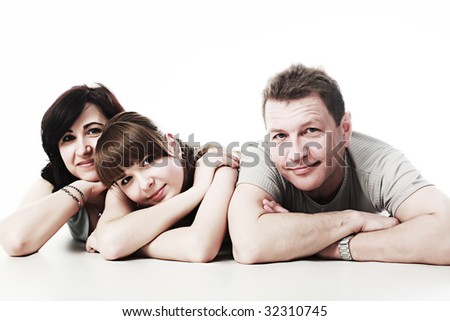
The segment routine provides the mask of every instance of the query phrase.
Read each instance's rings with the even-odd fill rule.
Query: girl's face
[[[59,150],[64,163],[70,173],[76,177],[88,181],[98,181],[99,179],[94,164],[94,154],[97,141],[103,131],[104,126],[107,120],[98,107],[92,103],[87,103],[81,114],[71,127],[62,137],[59,142]]]
[[[141,206],[148,206],[155,205],[171,198],[181,192],[184,176],[184,170],[178,159],[171,156],[166,156],[153,161],[149,162],[147,158],[140,164],[135,164],[132,166],[124,169],[124,177],[116,181],[117,185],[127,196],[127,197]]]

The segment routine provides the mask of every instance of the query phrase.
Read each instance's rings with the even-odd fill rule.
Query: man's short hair
[[[263,92],[263,101],[262,110],[264,120],[265,118],[265,107],[267,100],[286,101],[290,101],[300,99],[315,93],[319,95],[338,126],[345,112],[345,104],[339,87],[336,81],[330,77],[322,70],[315,68],[309,68],[301,64],[297,64],[277,74],[269,80],[267,85]]]

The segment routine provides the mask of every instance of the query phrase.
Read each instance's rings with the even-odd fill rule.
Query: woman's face
[[[146,159],[140,164],[135,164],[132,166],[124,169],[124,177],[120,179],[116,182],[120,189],[134,202],[142,206],[148,206],[155,205],[171,198],[180,193],[183,184],[184,174],[183,167],[177,159],[171,156],[167,156],[151,162]]]
[[[98,107],[91,103],[87,103],[81,114],[73,124],[64,134],[58,143],[61,156],[66,167],[71,174],[80,179],[88,181],[98,181],[99,179],[94,164],[94,154],[97,141],[103,131],[104,126],[107,120]]]

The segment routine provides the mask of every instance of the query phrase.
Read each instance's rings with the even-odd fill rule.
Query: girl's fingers
[[[290,212],[284,208],[285,207],[280,206],[277,202],[268,200],[269,199],[265,199],[261,202],[263,203],[263,208],[268,211],[272,213],[276,212],[279,213],[285,213]]]

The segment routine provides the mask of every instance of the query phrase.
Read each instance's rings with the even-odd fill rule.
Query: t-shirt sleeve
[[[84,242],[86,242],[89,235],[89,218],[88,213],[86,207],[83,207],[69,219],[67,223],[71,234],[74,240]]]
[[[415,192],[421,188],[432,185],[424,179],[418,169],[416,169],[403,153],[397,150],[392,150],[383,160],[381,165],[383,169],[378,179],[378,184],[380,196],[380,202],[390,214],[395,215],[396,211],[403,201],[404,201]]]
[[[394,215],[399,206],[411,195],[423,187],[431,185],[428,181],[423,178],[419,170],[412,165],[412,164],[402,152],[385,143],[369,137],[361,137],[353,147],[352,154],[356,162],[356,168],[362,186],[375,207],[380,211],[386,210],[392,215]]]
[[[268,149],[264,147],[263,143],[258,144],[254,143],[243,147],[241,150],[241,159],[239,173],[239,178],[237,184],[251,184],[262,189],[274,198],[278,203],[283,204],[283,193],[282,189],[283,183],[282,178],[276,169],[274,164],[270,159],[270,155]]]

